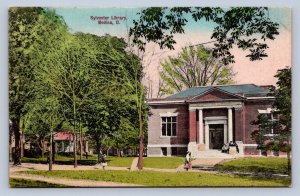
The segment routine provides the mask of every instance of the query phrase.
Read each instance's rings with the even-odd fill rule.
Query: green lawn
[[[268,178],[246,177],[241,177],[229,175],[221,175],[205,173],[183,172],[176,173],[166,172],[142,171],[121,171],[99,170],[95,171],[87,170],[85,171],[79,170],[75,171],[26,171],[22,173],[46,176],[51,177],[65,178],[78,179],[84,179],[100,181],[106,181],[127,183],[138,184],[146,186],[164,187],[177,186],[181,187],[185,186],[200,187],[249,187],[247,186],[256,187],[283,187],[289,186],[291,182],[289,178]]]
[[[184,163],[184,158],[182,157],[145,157],[144,160],[144,167],[152,168],[171,169],[172,169],[176,168]],[[108,156],[107,159],[108,166],[125,167],[130,167],[134,157],[118,157]],[[55,164],[61,164],[70,165],[74,164],[73,159],[74,158],[70,156],[66,156],[56,155],[55,162]],[[78,157],[78,164],[81,165],[95,165],[97,162],[97,155],[92,155],[94,156],[89,156],[87,160],[84,155],[81,161]],[[42,158],[31,158],[23,157],[21,162],[28,163],[38,163],[47,164],[47,159],[46,157]]]
[[[132,162],[134,158],[135,157],[111,157],[110,155],[107,159],[107,162],[108,166],[123,167],[130,167]]]
[[[126,167],[130,167],[131,163],[134,158],[135,157],[116,157],[108,156],[107,159],[108,166]],[[55,164],[68,165],[72,165],[74,164],[73,157],[71,156],[66,156],[56,155],[55,158]],[[95,165],[97,162],[97,155],[92,155],[94,156],[89,156],[87,160],[84,155],[81,161],[79,158],[79,155],[78,158],[78,164],[81,165]],[[42,158],[33,158],[23,157],[22,160],[22,162],[27,163],[36,163],[47,164],[47,159],[46,157]]]
[[[184,164],[184,158],[182,157],[148,157],[144,159],[144,167],[151,168],[171,169],[174,169],[178,167],[183,164]]]
[[[230,161],[226,162],[222,165],[220,165],[216,166],[216,169],[220,171],[226,171],[230,172],[235,171],[244,172],[265,173],[271,173],[286,174],[288,173],[287,166],[287,159],[285,158],[277,158],[263,157],[261,158],[244,158]]]
[[[57,184],[49,183],[41,181],[31,180],[26,179],[10,178],[9,181],[10,187],[15,188],[48,188],[52,187],[55,188],[59,188],[68,187],[66,186]]]

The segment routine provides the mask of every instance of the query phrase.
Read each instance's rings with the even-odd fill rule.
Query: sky
[[[234,80],[236,84],[247,84],[251,83],[259,85],[276,85],[276,80],[275,75],[277,70],[291,65],[291,10],[288,8],[269,8],[269,17],[275,22],[279,23],[279,34],[275,40],[267,42],[269,47],[267,51],[268,57],[260,61],[251,61],[245,57],[248,53],[233,47],[232,52],[235,57],[235,63],[230,65],[235,73]],[[68,8],[55,8],[57,14],[62,16],[66,22],[71,32],[82,32],[100,35],[109,34],[115,36],[127,38],[128,30],[132,25],[132,21],[138,19],[138,13],[142,8],[80,8],[76,7],[72,8]],[[153,91],[152,97],[156,97],[157,93],[159,77],[159,63],[169,56],[176,56],[182,48],[187,46],[212,41],[210,38],[215,24],[202,20],[199,22],[194,22],[191,17],[185,28],[185,33],[175,35],[175,41],[177,42],[174,46],[176,50],[170,50],[166,49],[162,50],[156,45],[152,43],[147,44],[143,62],[145,75],[144,84],[147,86],[151,84]],[[103,22],[111,21],[114,24],[98,24],[99,20]],[[115,17],[121,17],[117,25]],[[209,47],[210,45],[205,45]]]

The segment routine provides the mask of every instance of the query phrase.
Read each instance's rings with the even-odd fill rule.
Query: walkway
[[[13,178],[25,179],[42,181],[55,184],[59,184],[67,186],[78,187],[123,187],[142,186],[142,185],[122,183],[112,182],[100,181],[86,180],[68,179],[64,178],[46,177],[38,175],[26,174],[17,172],[21,171],[40,170],[48,171],[48,165],[44,164],[21,163],[23,165],[16,166],[10,165],[10,177]],[[102,170],[102,167],[98,165],[92,166],[79,166],[75,169],[73,165],[59,165],[53,164],[53,170]],[[170,172],[186,172],[182,165],[175,169],[169,169],[147,168],[143,168],[143,171]],[[106,166],[104,170],[109,170],[130,171],[130,167],[118,167]],[[212,171],[190,170],[187,172],[197,172],[208,173],[208,172],[212,173]]]

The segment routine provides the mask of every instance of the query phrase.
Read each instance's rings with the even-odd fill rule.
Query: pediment
[[[221,90],[217,88],[213,88],[205,92],[193,97],[188,101],[213,101],[230,100],[237,100],[242,99],[244,98],[238,95],[233,94],[226,91]]]

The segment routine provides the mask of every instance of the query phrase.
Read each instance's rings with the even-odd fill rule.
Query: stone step
[[[197,158],[215,158],[230,159],[235,158],[235,155],[226,154],[221,152],[222,151],[210,150],[208,151],[199,151],[193,154],[192,157]]]

